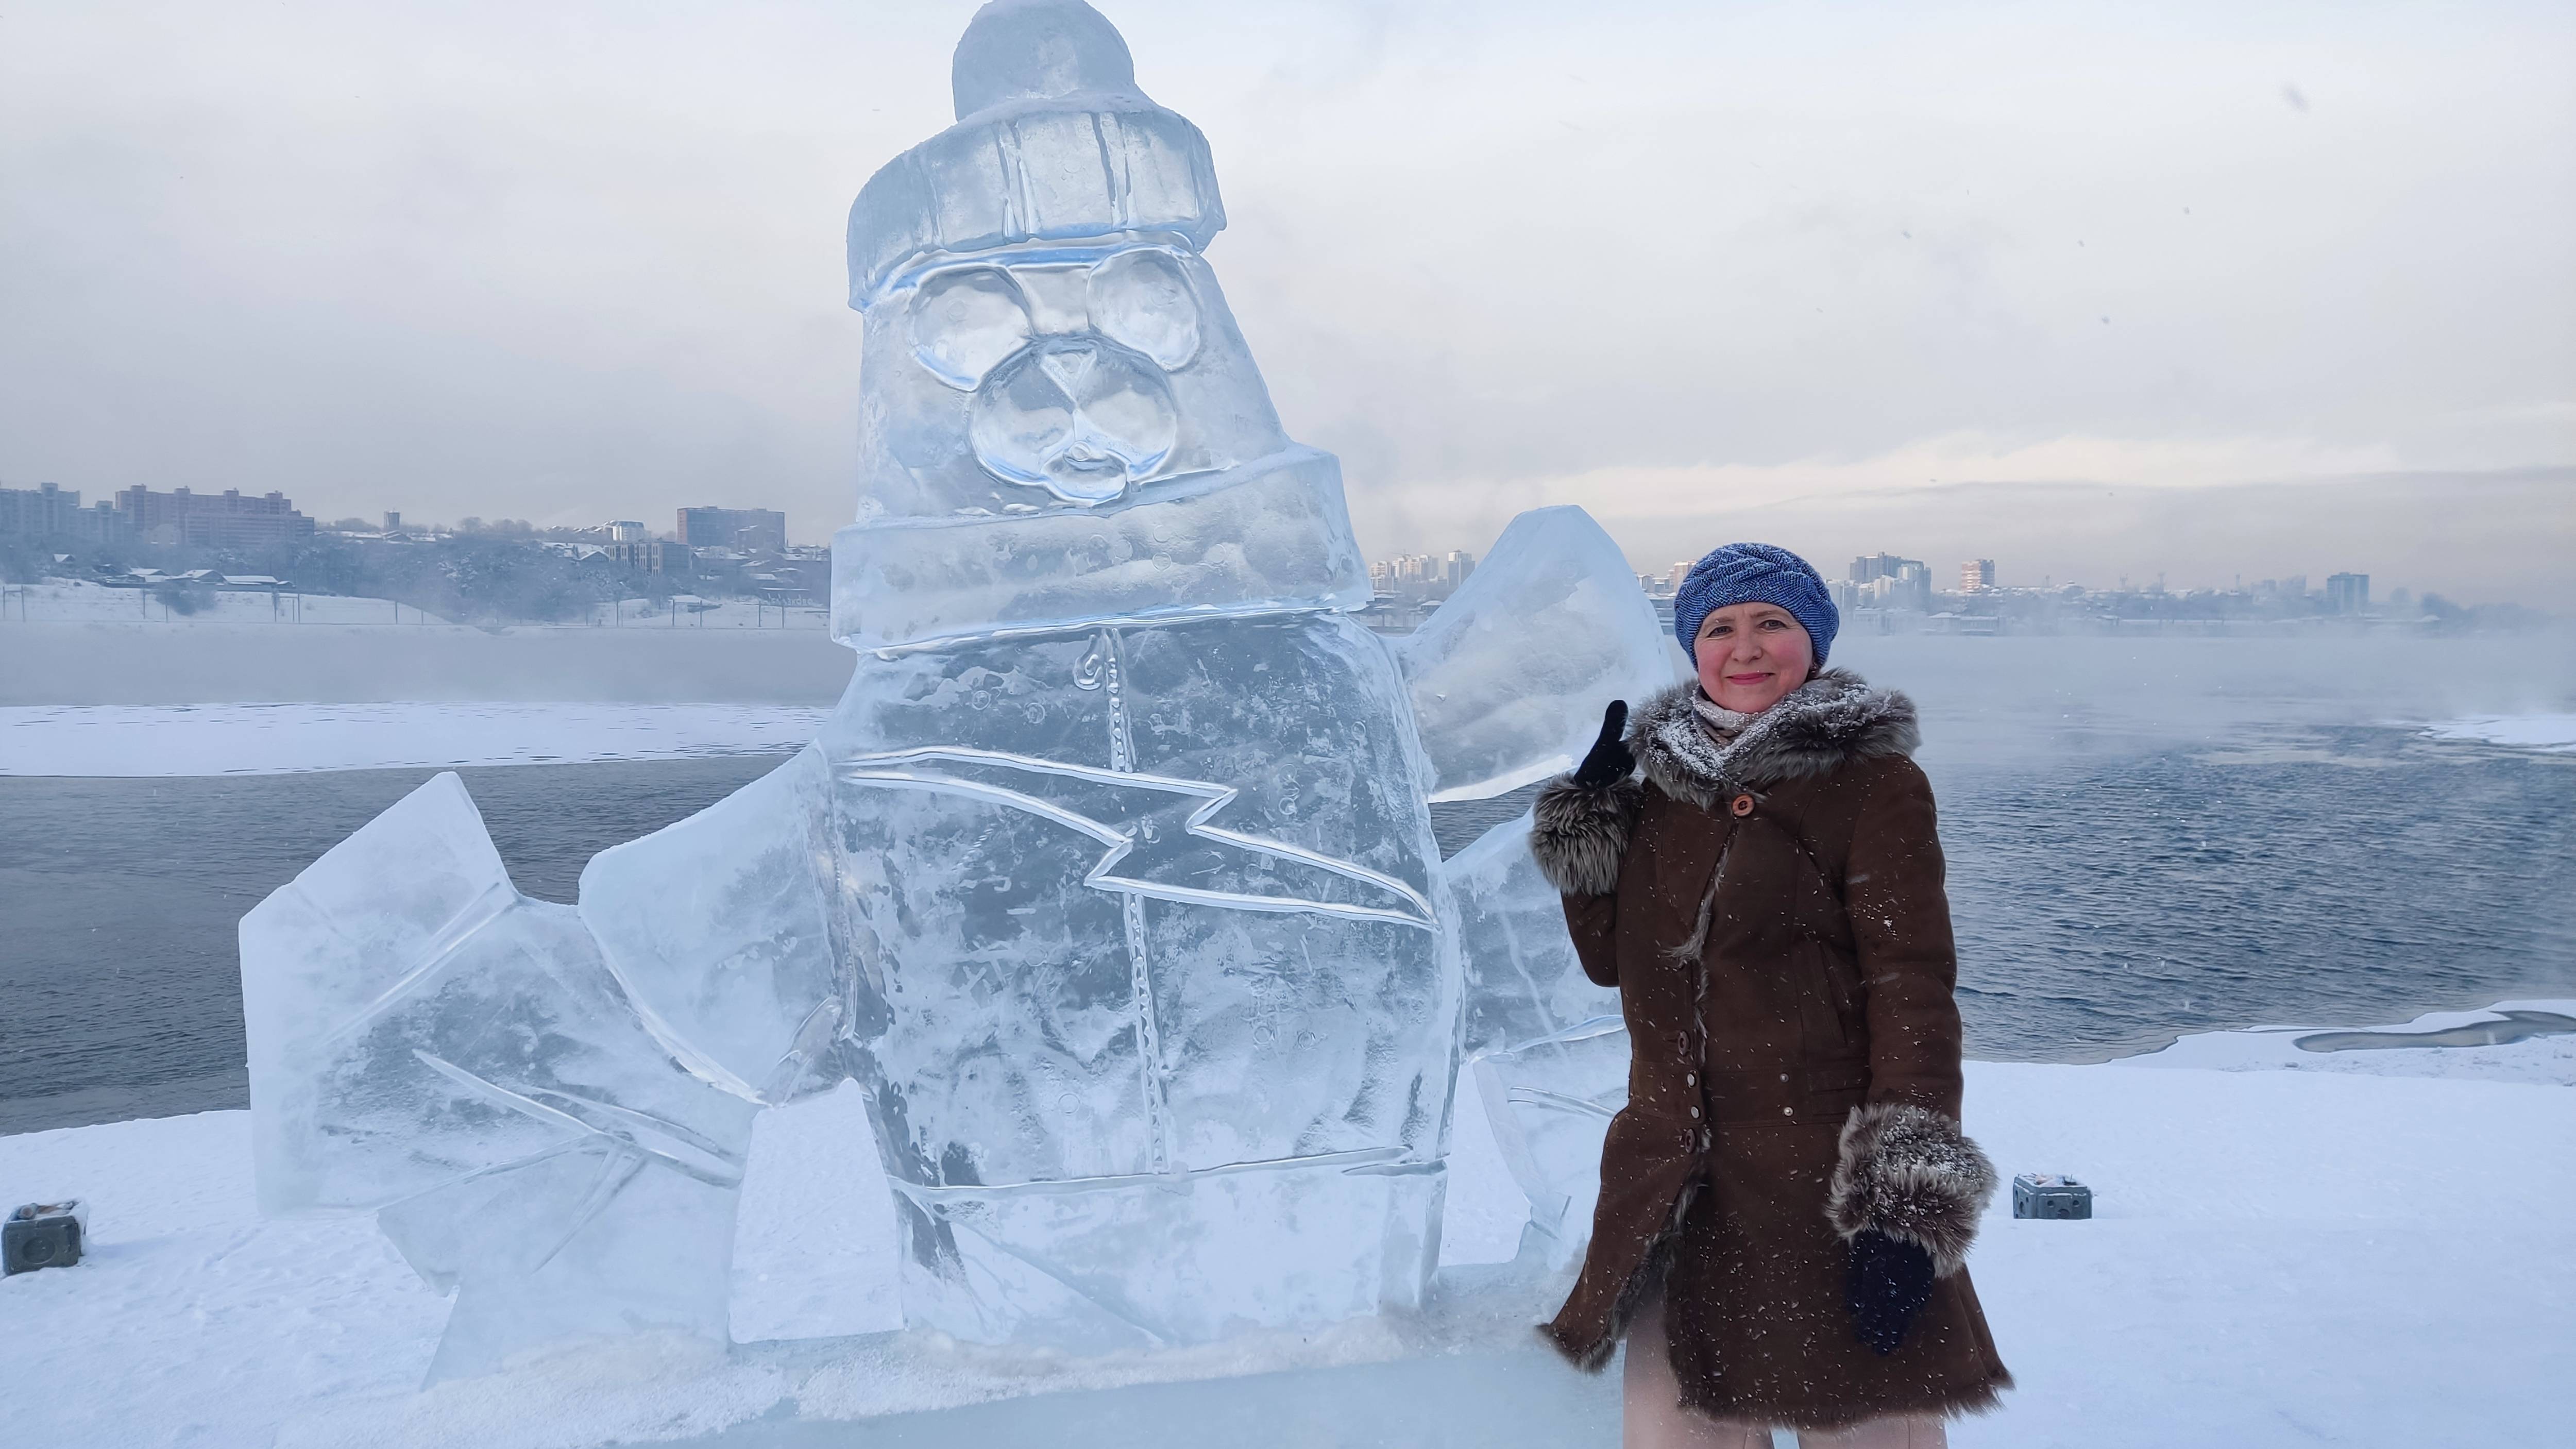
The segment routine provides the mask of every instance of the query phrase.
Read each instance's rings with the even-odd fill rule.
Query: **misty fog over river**
[[[1915,694],[1925,715],[1922,760],[1940,792],[1971,1054],[2016,1060],[2091,1061],[2156,1048],[2182,1033],[2265,1023],[2366,1024],[2576,986],[2576,751],[2427,732],[2461,717],[2539,718],[2569,712],[2576,676],[2565,634],[2426,640],[2364,636],[2315,640],[1857,637],[1841,642],[1834,661]],[[0,733],[0,1133],[245,1104],[235,925],[242,912],[435,771],[426,767],[100,778],[26,773],[42,754],[35,732]],[[825,708],[848,655],[818,638],[711,649],[695,641],[602,641],[575,635],[417,644],[260,659],[268,684],[244,697],[334,693],[351,700],[485,697],[677,700],[723,698]],[[463,775],[522,891],[568,902],[589,855],[707,806],[778,763],[773,715],[756,754],[464,768]],[[9,670],[16,719],[35,707],[205,697],[184,675],[75,679],[63,648],[42,674]],[[1501,801],[1435,807],[1444,852],[1518,812],[1528,792]],[[274,737],[236,766],[210,737],[173,769],[278,771]],[[86,653],[94,668],[116,650],[170,647],[124,636]],[[49,729],[109,728],[68,710]],[[207,635],[214,650],[249,648],[239,635]]]

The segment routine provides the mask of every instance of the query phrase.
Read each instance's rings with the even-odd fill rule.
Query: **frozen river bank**
[[[63,777],[182,777],[701,758],[793,751],[814,737],[827,711],[794,705],[403,701],[355,704],[265,703],[131,706],[0,706],[0,775]]]

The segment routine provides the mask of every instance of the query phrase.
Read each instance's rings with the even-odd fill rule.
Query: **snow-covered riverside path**
[[[2088,1222],[2015,1222],[1999,1201],[1973,1259],[1981,1295],[2019,1385],[2000,1414],[1956,1427],[1957,1446],[2055,1446],[2536,1444],[2563,1441],[2568,1417],[2560,1382],[2576,1340],[2576,1035],[2462,1048],[2301,1052],[2285,1032],[2190,1037],[2166,1053],[2100,1066],[1970,1063],[1968,1123],[2005,1171],[2068,1171],[2096,1188],[2098,1217]],[[363,1219],[263,1222],[253,1208],[246,1113],[226,1112],[0,1137],[0,1198],[85,1194],[94,1201],[92,1256],[79,1267],[0,1280],[0,1315],[20,1364],[49,1363],[43,1391],[0,1394],[0,1443],[72,1446],[476,1445],[478,1449],[647,1442],[804,1443],[830,1422],[1040,1392],[1404,1358],[1409,1335],[1379,1325],[1179,1356],[1092,1361],[979,1353],[868,1330],[888,1322],[887,1211],[866,1144],[836,1135],[857,1117],[847,1093],[770,1114],[756,1147],[736,1272],[737,1332],[857,1334],[826,1344],[749,1343],[729,1356],[666,1340],[604,1345],[415,1393],[446,1311]],[[1516,1207],[1473,1113],[1462,1113],[1450,1261],[1498,1257]],[[1510,1315],[1429,1330],[1448,1349],[1518,1350],[1527,1341]],[[830,1443],[925,1442],[845,1424]],[[1532,1355],[1528,1374],[1563,1374],[1570,1398],[1600,1389]],[[2425,1031],[2494,1018],[2454,1012],[2407,1027]],[[2576,1002],[2515,1002],[2506,1007],[2576,1016]],[[1593,1443],[1616,1443],[1616,1421],[1604,1415]]]
[[[413,702],[349,704],[267,703],[138,706],[0,706],[0,775],[86,777],[187,777],[325,771],[700,758],[796,750],[815,735],[827,712],[818,708],[767,704]]]

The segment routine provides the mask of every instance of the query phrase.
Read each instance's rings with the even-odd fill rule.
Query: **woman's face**
[[[1812,641],[1804,626],[1786,610],[1767,603],[1734,604],[1711,612],[1702,622],[1694,651],[1699,682],[1704,692],[1721,707],[1745,714],[1759,713],[1810,678],[1814,660]]]

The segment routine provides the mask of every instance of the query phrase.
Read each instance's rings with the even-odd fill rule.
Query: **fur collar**
[[[1710,808],[1722,797],[1820,775],[1857,760],[1910,753],[1920,744],[1916,710],[1901,692],[1874,689],[1850,671],[1829,668],[1756,717],[1731,744],[1721,746],[1708,734],[1694,708],[1697,683],[1684,683],[1655,695],[1634,713],[1628,739],[1648,781],[1669,796]]]

